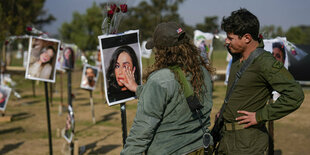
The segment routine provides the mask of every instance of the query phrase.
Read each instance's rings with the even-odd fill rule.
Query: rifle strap
[[[212,143],[211,140],[211,135],[208,133],[207,132],[204,126],[201,118],[201,114],[202,114],[200,109],[204,108],[203,107],[200,103],[198,98],[195,96],[192,88],[190,83],[187,80],[184,74],[184,73],[179,66],[171,66],[173,67],[168,67],[172,70],[178,75],[175,76],[178,76],[182,87],[183,87],[183,92],[186,98],[187,102],[188,105],[191,111],[198,116],[198,119],[200,123],[202,131],[203,131],[203,144],[205,148],[209,148],[207,147]]]
[[[256,50],[252,52],[248,58],[244,61],[244,63],[241,68],[236,74],[235,77],[236,75],[236,77],[228,91],[224,100],[224,102],[220,110],[220,114],[219,118],[221,118],[225,109],[229,99],[232,93],[234,88],[235,88],[236,84],[241,77],[242,75],[245,71],[250,65],[254,60],[256,58],[262,53],[264,52],[263,48],[256,48]]]

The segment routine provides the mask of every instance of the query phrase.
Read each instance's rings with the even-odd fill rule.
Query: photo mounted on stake
[[[200,54],[206,63],[207,63],[208,59],[211,59],[211,57],[213,49],[213,41],[214,35],[211,33],[204,32],[197,30],[195,30],[194,33],[194,44],[199,48],[201,53]]]
[[[59,40],[51,39],[36,37],[31,37],[30,40],[29,44],[28,57],[28,62],[27,64],[25,78],[27,79],[43,81],[50,82],[55,82],[56,65],[56,61],[58,57],[58,53],[60,46],[60,42]]]
[[[99,68],[94,66],[88,65],[84,65],[82,76],[81,84],[80,87],[84,89],[93,90],[95,89],[95,86],[98,78],[99,72]]]
[[[133,31],[129,31],[122,34],[112,35],[103,35],[98,37],[99,39],[101,53],[101,57],[103,61],[102,68],[103,68],[103,72],[105,91],[107,102],[109,106],[125,102],[136,98],[135,93],[128,90],[125,86],[121,81],[127,81],[125,73],[126,68],[133,72],[136,82],[139,86],[142,82],[142,71],[141,52],[139,42],[139,33],[138,29]]]
[[[75,55],[75,49],[74,51],[73,47],[67,46],[65,44],[63,51],[62,56],[61,56],[63,61],[62,62],[62,68],[65,69],[74,69],[75,57],[76,53]]]
[[[8,87],[1,85],[0,86],[0,111],[5,111],[6,107],[7,104],[9,99],[10,95],[12,89]]]

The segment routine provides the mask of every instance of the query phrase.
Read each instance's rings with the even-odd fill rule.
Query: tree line
[[[171,1],[157,0],[152,0],[148,1],[142,1],[135,7],[128,8],[128,12],[124,13],[122,19],[121,23],[118,29],[119,33],[129,30],[140,29],[140,41],[150,39],[157,23],[168,21],[175,21],[183,25],[190,36],[193,36],[193,31],[196,29],[206,32],[217,33],[220,29],[218,16],[206,16],[203,23],[199,23],[194,26],[187,25],[178,13],[178,8],[185,0],[175,0]],[[46,24],[48,24],[55,20],[54,16],[45,12],[47,11],[43,9],[45,0],[39,0],[34,3],[30,0],[12,0],[8,1],[0,1],[0,41],[4,42],[6,37],[13,35],[22,35],[28,33],[26,29],[27,25],[32,25],[38,28],[42,28]],[[72,21],[63,23],[59,29],[58,39],[68,43],[75,43],[78,47],[84,51],[91,50],[95,50],[99,43],[98,42],[97,36],[102,35],[101,25],[105,17],[107,16],[106,3],[97,4],[94,2],[91,7],[87,9],[85,14],[74,12],[72,15]],[[310,44],[310,26],[304,25],[296,26],[289,28],[286,32],[282,30],[282,28],[272,25],[262,27],[261,31],[265,38],[271,38],[279,36],[286,37],[291,42],[298,44]]]

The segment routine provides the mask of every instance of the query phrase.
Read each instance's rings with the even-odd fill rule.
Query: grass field
[[[0,123],[0,154],[49,154],[48,136],[46,111],[44,91],[44,82],[35,83],[36,97],[33,96],[32,87],[32,81],[24,79],[24,73],[11,75],[17,83],[15,90],[21,94],[22,98],[18,100],[12,93],[5,114],[13,117],[11,122]],[[101,82],[97,83],[96,88],[93,93],[95,110],[96,124],[93,124],[89,97],[89,92],[79,88],[81,79],[81,68],[77,67],[72,76],[72,92],[75,96],[73,102],[73,106],[75,114],[75,139],[80,147],[80,149],[84,149],[83,154],[101,154],[118,155],[122,148],[122,135],[120,105],[117,105],[109,107],[105,102],[104,96],[101,91]],[[286,117],[279,120],[275,121],[275,149],[277,154],[291,155],[310,154],[310,149],[308,146],[310,143],[310,121],[307,120],[310,118],[310,91],[309,87],[304,87],[305,101],[299,109]],[[61,81],[63,81],[63,105],[67,107],[67,78],[66,74],[58,73],[56,82],[53,86],[53,101],[50,107],[53,149],[53,154],[68,154],[68,145],[65,140],[61,137],[60,132],[65,126],[67,112],[65,110],[61,116],[58,109],[61,103]],[[212,120],[214,115],[219,109],[223,101],[226,89],[223,81],[215,81],[214,86],[213,99],[214,105],[211,116]],[[126,103],[127,123],[127,129],[129,133],[135,115],[137,104],[137,99]],[[227,64],[225,51],[215,51],[213,57],[213,64],[217,70],[224,70]],[[143,67],[151,63],[155,60],[149,60],[143,59]]]

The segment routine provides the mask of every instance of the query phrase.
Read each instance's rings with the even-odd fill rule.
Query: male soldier
[[[234,88],[229,99],[225,110],[223,114],[224,121],[223,136],[219,144],[218,154],[264,154],[268,145],[268,135],[264,122],[279,119],[287,115],[297,109],[303,101],[304,95],[300,85],[294,79],[290,73],[283,67],[283,63],[276,60],[270,52],[264,51],[257,56],[243,73]],[[233,82],[236,78],[236,74],[240,69],[244,62],[258,49],[263,47],[263,41],[258,37],[259,31],[259,21],[255,15],[245,9],[242,8],[232,12],[230,17],[224,18],[220,27],[228,34],[225,42],[229,51],[233,54],[233,61],[229,78],[227,91],[231,87]],[[270,97],[273,90],[278,91],[281,95],[273,104],[265,104]]]

